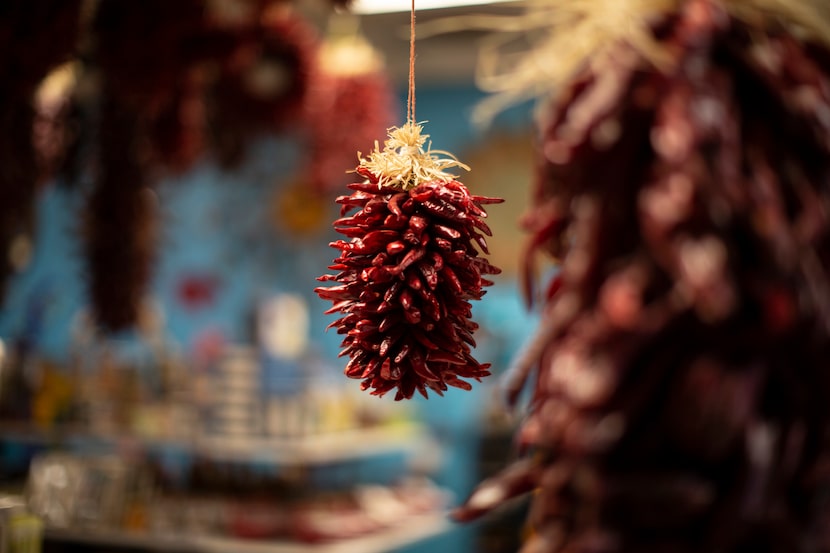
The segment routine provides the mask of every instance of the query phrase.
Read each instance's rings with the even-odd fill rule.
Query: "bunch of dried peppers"
[[[319,53],[320,72],[317,77],[309,106],[308,122],[310,130],[308,176],[312,190],[318,193],[340,190],[352,177],[342,169],[353,164],[356,151],[364,151],[372,146],[377,137],[383,136],[394,120],[395,94],[385,72],[381,56],[368,41],[357,32],[340,35],[333,34],[320,46]]]
[[[490,235],[483,206],[503,200],[473,195],[445,169],[464,165],[454,159],[438,157],[439,152],[423,148],[429,135],[423,135],[421,126],[411,122],[392,130],[382,152],[378,147],[356,168],[365,181],[348,185],[353,194],[336,199],[342,205],[341,218],[334,222],[336,230],[348,238],[330,244],[341,253],[329,268],[338,272],[318,279],[338,284],[315,289],[321,298],[334,302],[329,312],[343,315],[331,325],[344,335],[342,355],[351,357],[344,371],[347,377],[362,380],[361,388],[379,396],[397,388],[396,400],[412,398],[416,390],[426,398],[429,390],[441,395],[451,386],[471,390],[465,378],[477,380],[490,374],[488,364],[481,364],[470,355],[477,326],[471,319],[471,300],[479,300],[492,282],[485,277],[500,272],[479,254],[488,252],[485,235]],[[353,209],[358,209],[353,215],[344,216]]]
[[[561,260],[561,269],[542,290],[542,325],[511,371],[507,395],[514,404],[532,371],[536,371],[528,412],[516,436],[523,456],[501,474],[482,483],[455,515],[461,521],[476,518],[520,495],[534,490],[528,523],[531,531],[522,553],[681,553],[766,551],[785,553],[830,551],[826,498],[830,485],[828,438],[830,403],[830,33],[821,33],[826,8],[817,2],[639,1],[605,7],[633,16],[600,53],[587,51],[544,115],[541,124],[538,182],[525,222],[531,236],[526,256],[529,275],[537,252]],[[591,14],[584,13],[578,24],[589,27]],[[818,16],[787,19],[794,12]]]

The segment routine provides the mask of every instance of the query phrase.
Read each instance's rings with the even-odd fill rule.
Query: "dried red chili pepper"
[[[379,396],[397,388],[395,400],[410,399],[416,390],[427,398],[429,389],[440,395],[451,386],[469,390],[472,386],[463,378],[476,380],[489,375],[489,364],[481,364],[472,357],[473,335],[478,325],[471,320],[471,300],[481,299],[485,287],[493,283],[485,277],[501,272],[480,256],[486,204],[497,203],[503,200],[472,195],[465,186],[432,166],[431,155],[420,150],[423,142],[419,127],[410,125],[391,133],[385,152],[377,152],[357,170],[368,181],[349,185],[353,194],[339,197],[342,217],[333,223],[337,231],[351,239],[331,243],[341,254],[329,268],[340,272],[318,278],[338,285],[314,289],[321,298],[334,302],[329,312],[342,314],[331,326],[344,335],[342,355],[351,357],[344,371],[348,377],[362,380],[361,388]],[[420,163],[425,180],[413,172],[413,159]],[[386,167],[399,165],[392,173],[372,172],[378,167]],[[401,148],[414,148],[420,153],[401,152]],[[373,163],[380,156],[391,163]],[[344,216],[357,207],[356,214]]]
[[[517,436],[525,457],[499,477],[485,483],[456,514],[462,521],[477,517],[525,489],[535,489],[529,519],[533,532],[522,552],[806,552],[830,550],[826,533],[830,415],[830,323],[830,218],[830,124],[830,37],[808,46],[778,20],[760,15],[744,19],[748,3],[688,0],[642,20],[646,37],[663,57],[648,58],[630,42],[615,43],[606,56],[593,59],[567,84],[543,122],[535,200],[525,220],[531,233],[528,256],[541,252],[561,258],[561,270],[544,291],[542,325],[517,363],[508,387],[512,403],[535,369],[530,411]]]

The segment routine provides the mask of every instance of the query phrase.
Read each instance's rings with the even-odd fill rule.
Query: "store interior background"
[[[504,270],[482,301],[474,304],[474,318],[481,326],[475,358],[492,363],[495,375],[469,392],[451,390],[446,396],[395,404],[392,397],[370,398],[357,392],[358,383],[342,376],[343,360],[337,358],[339,335],[324,329],[335,317],[322,314],[329,306],[312,292],[336,252],[327,245],[335,236],[329,225],[338,212],[332,196],[319,225],[296,233],[280,221],[279,200],[303,169],[303,145],[290,135],[274,135],[255,142],[239,168],[229,173],[207,156],[184,174],[166,177],[155,187],[163,222],[150,300],[160,317],[164,350],[176,356],[192,377],[197,371],[208,371],[235,347],[253,348],[260,360],[265,395],[299,393],[317,415],[337,396],[348,409],[364,408],[426,428],[428,440],[395,453],[314,467],[306,476],[311,486],[336,489],[355,479],[392,482],[407,470],[424,471],[438,487],[449,492],[446,508],[459,504],[488,471],[512,458],[511,423],[500,411],[499,379],[528,335],[536,317],[521,298],[517,262],[524,238],[518,221],[527,202],[532,175],[533,105],[523,104],[504,111],[486,129],[472,124],[472,110],[487,95],[475,83],[475,64],[483,33],[468,31],[419,39],[416,49],[417,119],[425,122],[434,147],[454,153],[473,169],[460,177],[474,193],[505,197],[506,203],[489,208],[494,237],[490,242],[493,262]],[[102,448],[101,443],[63,434],[58,406],[62,375],[70,379],[78,362],[93,371],[104,343],[128,359],[151,359],[145,338],[134,332],[104,338],[91,336],[83,324],[86,296],[78,214],[85,199],[83,191],[51,183],[39,193],[36,245],[30,264],[10,282],[0,315],[0,335],[7,351],[23,343],[36,373],[29,398],[18,398],[17,410],[5,408],[0,476],[6,489],[18,489],[32,458],[45,450],[67,449],[78,455],[123,453],[122,447]],[[468,552],[509,552],[521,538],[521,515],[506,522],[495,517],[473,525],[452,525],[427,538],[395,546],[394,551]],[[362,31],[384,56],[397,96],[397,122],[403,122],[406,90],[408,12],[360,16]],[[284,358],[268,358],[259,339],[257,321],[267,307],[289,310],[276,318],[303,345]],[[175,446],[166,449],[156,444],[136,456],[157,456],[171,472],[181,471],[188,458]],[[428,28],[431,21],[497,8],[473,7],[419,12],[419,25]],[[142,449],[141,432],[160,432],[153,427],[169,423],[147,417],[142,430],[134,433],[135,421],[116,431],[140,436],[131,447]],[[250,460],[262,470],[277,470],[266,461]],[[91,550],[89,544],[78,549],[47,543],[55,550]],[[328,431],[320,421],[314,431]],[[323,21],[318,8],[311,15]]]

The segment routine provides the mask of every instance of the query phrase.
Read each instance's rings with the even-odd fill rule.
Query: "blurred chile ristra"
[[[350,239],[329,244],[341,253],[329,268],[338,273],[319,277],[320,281],[334,281],[337,285],[317,288],[315,293],[334,304],[327,314],[338,313],[342,316],[330,326],[344,336],[341,355],[351,357],[344,371],[348,377],[362,380],[361,388],[381,397],[397,387],[396,400],[411,398],[416,390],[426,398],[430,389],[440,395],[451,386],[471,390],[471,385],[462,378],[479,380],[489,374],[489,364],[480,364],[471,355],[477,324],[471,320],[471,300],[481,299],[491,281],[484,276],[500,273],[479,252],[488,253],[485,236],[490,234],[483,204],[500,203],[501,199],[471,195],[465,186],[444,170],[453,167],[468,168],[444,152],[424,148],[428,135],[422,134],[422,127],[410,121],[402,127],[392,129],[382,151],[377,145],[367,158],[361,158],[356,172],[366,180],[348,185],[353,193],[336,198],[341,207],[341,218],[333,223],[337,231]]]
[[[541,79],[552,74],[562,79],[540,123],[538,175],[532,203],[524,221],[531,236],[525,256],[529,270],[537,253],[561,260],[561,269],[539,294],[543,302],[540,329],[510,373],[509,400],[514,404],[528,381],[533,393],[516,441],[527,455],[482,484],[454,514],[458,520],[471,520],[532,490],[528,538],[521,553],[820,553],[830,551],[830,402],[830,2],[823,0],[619,0],[609,12],[612,0],[545,3],[562,6],[558,21],[575,24],[549,29],[555,49],[535,51],[527,60]]]

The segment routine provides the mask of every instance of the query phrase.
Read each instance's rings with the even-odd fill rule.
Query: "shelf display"
[[[159,335],[148,334],[137,342],[122,343],[94,338],[81,344],[70,403],[62,408],[61,418],[30,420],[26,409],[0,423],[0,444],[26,444],[35,451],[57,450],[34,457],[29,468],[25,496],[32,511],[46,523],[46,540],[162,550],[217,551],[228,546],[240,551],[256,551],[269,547],[284,551],[308,550],[296,544],[314,544],[314,551],[337,551],[357,546],[383,551],[412,539],[437,535],[450,528],[444,514],[449,496],[426,479],[414,477],[405,461],[431,448],[429,433],[398,410],[393,414],[368,403],[367,398],[315,379],[307,357],[307,341],[296,301],[278,295],[261,321],[260,337],[269,347],[225,346],[203,373],[184,379],[188,369]],[[277,359],[298,364],[291,386],[267,384],[269,372],[289,376],[281,367],[268,364]],[[29,373],[47,370],[31,357]],[[384,468],[368,473],[359,467],[367,464]]]
[[[191,463],[185,483],[174,483],[164,468],[148,458],[144,462],[115,453],[103,456],[50,453],[34,459],[26,489],[26,500],[31,509],[46,523],[48,540],[141,547],[156,550],[210,551],[234,545],[245,551],[256,551],[268,545],[280,551],[335,551],[362,543],[373,544],[378,552],[407,540],[437,534],[449,528],[444,512],[448,501],[448,495],[423,478],[407,478],[391,484],[348,484],[340,490],[320,490],[300,472],[259,472],[251,468],[258,460],[249,456],[230,464],[203,459]],[[296,544],[316,544],[311,549]],[[329,456],[327,462],[341,462]],[[268,459],[280,466],[280,459]],[[368,456],[377,452],[367,451],[362,454]]]
[[[253,346],[225,346],[208,366],[196,372],[161,335],[150,335],[135,341],[93,340],[80,346],[71,367],[60,367],[38,357],[12,351],[0,361],[0,395],[4,400],[0,420],[1,437],[31,442],[102,443],[135,443],[192,450],[211,457],[224,455],[233,458],[272,456],[281,461],[360,455],[359,449],[383,451],[391,447],[406,447],[408,439],[417,445],[427,436],[404,409],[391,409],[333,383],[328,366],[301,346],[285,358]],[[295,334],[299,330],[292,311],[275,326]]]
[[[58,529],[47,529],[45,538],[62,542],[92,545],[138,548],[149,551],[184,551],[196,553],[224,553],[231,551],[242,553],[348,553],[356,551],[363,553],[385,553],[436,535],[446,531],[449,524],[443,515],[423,515],[413,518],[408,518],[405,525],[390,528],[364,536],[313,545],[274,541],[260,543],[248,540],[205,536],[171,536],[161,535],[145,536],[120,532],[104,531],[91,533]]]
[[[238,547],[238,551],[258,551],[263,540],[280,551],[306,550],[292,543],[323,543],[313,551],[336,551],[358,545],[380,552],[404,542],[441,533],[449,528],[444,514],[449,496],[426,480],[409,477],[389,484],[360,484],[349,476],[363,473],[358,467],[372,459],[404,459],[424,450],[430,438],[420,426],[395,422],[361,429],[324,431],[307,424],[315,432],[293,436],[240,435],[235,437],[205,434],[162,438],[132,435],[83,433],[68,426],[42,429],[18,423],[0,426],[1,441],[66,451],[42,455],[32,460],[26,492],[28,504],[47,524],[46,540],[142,547],[154,550],[216,551],[223,547]],[[314,474],[337,467],[340,476],[320,487]],[[406,475],[408,468],[395,469],[396,474]],[[110,452],[103,456],[89,452]],[[178,459],[171,469],[170,459]]]

